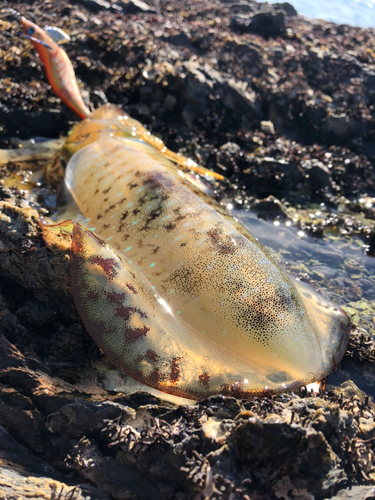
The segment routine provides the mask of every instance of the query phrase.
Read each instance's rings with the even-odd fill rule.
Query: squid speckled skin
[[[309,287],[288,277],[256,239],[218,204],[187,180],[182,169],[169,160],[173,155],[138,123],[113,106],[104,106],[91,114],[73,129],[62,150],[62,155],[68,162],[64,180],[86,220],[87,228],[73,221],[62,222],[58,227],[72,232],[71,263],[71,285],[78,311],[88,331],[110,360],[128,375],[149,386],[174,395],[197,400],[215,394],[251,397],[319,381],[334,369],[342,358],[351,328],[350,320],[340,308],[324,299]],[[42,46],[33,41],[39,52]],[[187,166],[187,159],[178,162]]]

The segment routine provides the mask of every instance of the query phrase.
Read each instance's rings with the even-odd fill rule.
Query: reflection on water
[[[282,267],[295,277],[301,278],[339,304],[349,315],[353,315],[353,320],[359,327],[375,336],[375,259],[365,255],[363,241],[356,237],[329,237],[318,239],[308,236],[291,225],[290,221],[281,221],[269,222],[258,218],[254,213],[238,210],[232,210],[232,214],[245,226],[268,248]],[[353,360],[345,359],[340,365],[336,373],[329,377],[328,383],[338,385],[347,380],[352,379],[360,389],[375,397],[375,366],[369,363],[357,363]]]
[[[370,27],[375,27],[375,0],[290,0],[289,2],[295,7],[298,13],[312,18],[316,18],[334,22],[338,24],[347,24],[361,26],[365,28]],[[278,3],[278,0],[268,0],[268,3]]]

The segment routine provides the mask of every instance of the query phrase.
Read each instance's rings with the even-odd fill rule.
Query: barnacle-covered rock
[[[59,304],[59,309],[72,317],[77,317],[71,297],[68,270],[70,242],[70,238],[63,233],[50,235],[47,245],[42,236],[38,221],[40,214],[35,210],[28,207],[20,208],[6,202],[0,202],[0,268],[2,276],[32,291],[38,299],[55,307]]]
[[[339,299],[352,302],[348,314],[356,312],[361,328],[352,336],[349,349],[353,362],[345,361],[344,377],[366,373],[356,381],[366,391],[372,391],[374,350],[372,308],[354,309],[371,301],[373,277],[346,259],[347,251],[358,256],[363,251],[374,254],[373,209],[365,198],[374,198],[373,127],[371,112],[373,96],[374,31],[299,18],[284,18],[286,29],[277,39],[248,34],[235,36],[227,25],[234,14],[250,14],[259,5],[222,2],[161,2],[158,16],[123,15],[115,8],[93,14],[77,1],[46,4],[36,0],[32,4],[8,2],[27,17],[34,13],[43,27],[52,22],[73,35],[68,50],[81,84],[96,107],[106,101],[114,102],[142,120],[172,148],[204,160],[206,166],[230,177],[235,187],[224,194],[223,203],[249,207],[271,194],[284,201],[288,214],[266,215],[282,227],[296,218],[302,232],[316,237],[317,256],[308,252],[307,237],[290,238],[297,252],[272,253],[283,261],[289,271],[327,289]],[[0,357],[1,425],[26,448],[10,448],[3,433],[0,440],[1,458],[16,472],[19,466],[9,455],[30,456],[23,473],[34,478],[39,473],[31,466],[41,458],[60,470],[58,493],[42,489],[43,496],[58,496],[63,483],[70,486],[61,492],[75,499],[72,489],[90,477],[104,499],[108,490],[117,498],[162,498],[190,499],[197,496],[258,498],[273,497],[350,499],[372,494],[374,439],[371,434],[373,411],[369,397],[347,384],[318,399],[290,395],[244,403],[233,398],[215,397],[198,405],[172,409],[150,394],[116,395],[96,384],[94,366],[98,356],[77,341],[77,336],[84,333],[74,313],[68,289],[68,252],[57,243],[52,252],[43,245],[35,217],[28,230],[16,220],[30,220],[27,204],[51,210],[44,195],[35,201],[20,184],[11,187],[3,181],[11,169],[0,167],[0,197],[16,205],[1,219],[0,270],[1,278],[0,331],[20,348],[10,355],[5,343],[1,343]],[[18,37],[18,24],[1,19],[0,147],[10,147],[12,138],[55,137],[66,134],[75,118],[50,92],[40,70],[40,62],[25,39]],[[247,419],[256,419],[258,428],[268,425],[301,433],[305,441],[310,426],[318,435],[323,460],[330,446],[337,458],[325,476],[326,459],[313,480],[288,475],[294,468],[286,456],[287,469],[260,445],[262,434],[251,437],[260,454],[272,459],[270,469],[238,465],[238,450],[229,439],[237,426],[247,426]],[[245,79],[250,95],[261,105],[259,118],[245,117],[247,125],[238,129],[242,107],[226,107],[221,95],[209,91],[199,114],[199,95],[191,93],[189,103],[185,99],[187,82],[178,71],[182,62],[196,61],[203,72],[206,64],[228,80],[230,74],[238,83]],[[350,123],[360,123],[349,137],[326,132],[320,125],[332,110]],[[326,189],[312,184],[301,163],[307,159],[321,161],[331,174]],[[276,138],[258,129],[260,120],[270,120],[275,124]],[[320,251],[328,238],[342,248],[338,254]],[[13,475],[7,483],[7,495],[21,495],[12,488]],[[237,152],[219,148],[229,142],[239,145]],[[44,476],[55,481],[54,471],[43,469]],[[60,308],[65,313],[48,316],[45,307],[55,312]],[[317,59],[310,48],[324,49]],[[253,156],[272,159],[257,164]],[[92,393],[82,391],[84,378]],[[37,327],[37,313],[41,313],[42,327]],[[123,412],[122,422],[118,420],[117,407]],[[297,463],[305,463],[300,449]],[[198,107],[189,117],[189,105]],[[27,485],[29,497],[33,479]],[[286,178],[297,188],[291,190]],[[77,361],[82,354],[85,364]]]

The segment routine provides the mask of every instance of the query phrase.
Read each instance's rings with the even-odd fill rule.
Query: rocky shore
[[[73,40],[65,47],[74,65],[85,101],[95,107],[107,102],[116,103],[165,141],[167,146],[226,176],[229,182],[218,188],[217,196],[225,205],[252,210],[261,218],[317,238],[318,252],[296,238],[296,255],[282,251],[275,256],[294,274],[322,287],[354,316],[359,327],[351,339],[347,357],[339,369],[344,379],[317,396],[301,393],[248,402],[218,396],[193,406],[176,407],[146,393],[122,394],[113,388],[121,375],[106,361],[83,328],[71,298],[68,275],[69,240],[59,236],[46,244],[37,222],[39,216],[53,213],[57,190],[45,183],[38,163],[13,163],[0,167],[0,498],[151,499],[293,500],[375,498],[375,406],[368,394],[373,390],[375,349],[375,287],[373,258],[375,250],[375,31],[303,18],[289,3],[259,4],[254,1],[129,0],[38,1],[6,4],[41,26],[52,25],[62,28]],[[39,58],[13,18],[0,17],[0,148],[14,147],[26,140],[64,136],[77,118],[52,94]],[[349,379],[355,376],[365,384],[362,391]],[[330,259],[337,259],[332,273]]]

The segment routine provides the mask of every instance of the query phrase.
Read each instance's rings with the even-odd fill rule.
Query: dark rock
[[[171,111],[173,110],[177,103],[177,98],[170,94],[169,95],[168,93],[163,102],[164,107],[167,111]]]
[[[234,16],[231,18],[230,27],[235,31],[241,33],[250,33],[259,35],[265,38],[281,36],[285,31],[285,25],[284,21],[285,17],[282,12],[262,12],[251,17],[243,16]]]
[[[370,234],[367,237],[368,241],[365,243],[367,243],[367,247],[366,254],[372,257],[375,257],[375,229],[372,229]]]
[[[255,178],[257,178],[256,185],[262,179],[261,183],[263,182],[267,184],[268,188],[267,194],[271,194],[276,195],[278,190],[287,188],[290,190],[296,189],[302,180],[302,174],[296,163],[292,162],[293,161],[280,160],[270,157],[263,157],[258,158],[254,158],[250,161],[252,166],[242,171],[249,176],[246,182],[250,184],[255,184]],[[266,194],[266,192],[260,193],[258,195]]]
[[[308,56],[306,64],[307,68],[316,71],[320,70],[324,61],[325,57],[328,61],[330,57],[330,53],[321,49],[317,47],[313,47],[308,50]]]
[[[310,489],[312,485],[322,481],[329,472],[337,458],[322,433],[314,431],[285,425],[276,415],[271,419],[271,415],[262,423],[256,418],[251,418],[246,422],[242,423],[233,433],[232,438],[235,442],[241,457],[240,463],[252,464],[252,469],[257,471],[260,477],[264,478],[268,476],[268,468],[273,469],[276,476],[280,478],[282,469],[284,475],[288,476],[289,482],[297,488],[306,487]],[[279,487],[282,488],[282,481],[279,480]],[[292,455],[289,450],[295,450]],[[267,449],[268,453],[264,454]]]
[[[241,405],[239,403],[237,399],[221,396],[213,396],[205,400],[200,401],[200,406],[205,407],[208,415],[217,418],[225,419],[229,418],[234,419],[241,409]]]
[[[264,60],[264,52],[260,44],[248,41],[244,41],[236,37],[227,40],[223,48],[225,50],[221,54],[221,61],[225,61],[229,54],[232,58],[234,56],[242,64],[245,71],[255,77],[259,77],[267,71],[267,65]]]
[[[149,14],[156,13],[156,10],[152,8],[146,3],[141,0],[122,0],[118,3],[122,8],[124,13],[126,14],[149,13]]]
[[[356,77],[361,73],[362,69],[362,65],[358,60],[355,54],[353,53],[346,53],[339,56],[340,64],[340,66],[346,68],[348,74],[351,78],[355,78]]]
[[[284,57],[285,53],[284,49],[280,47],[272,47],[271,50],[276,60],[280,61],[283,57]]]
[[[364,82],[365,84],[368,89],[374,91],[375,89],[375,71],[372,70],[368,70],[366,67],[364,75]]]
[[[291,219],[290,215],[287,210],[287,209],[278,199],[273,196],[269,196],[268,199],[258,200],[252,205],[251,209],[259,215],[257,216],[267,220],[274,220],[277,218],[282,220]]]
[[[122,415],[124,408],[120,405],[108,402],[92,402],[76,400],[69,404],[62,406],[58,412],[49,415],[47,425],[49,431],[53,433],[62,433],[70,437],[80,437],[85,434],[92,433],[96,430],[100,430],[103,426],[103,421],[107,419],[114,420]]]
[[[254,12],[254,10],[252,6],[246,3],[235,3],[231,5],[230,6],[230,11],[236,14],[246,14],[250,12]]]
[[[244,126],[255,122],[260,115],[261,111],[260,104],[254,91],[249,88],[246,83],[240,82],[232,78],[226,81],[223,85],[218,86],[217,91],[219,96],[221,96],[224,106],[233,111],[241,110],[240,118],[241,122]]]
[[[375,142],[371,141],[367,142],[364,142],[360,147],[361,153],[370,158],[375,159]]]
[[[111,9],[112,5],[108,2],[105,0],[78,0],[80,4],[89,10],[96,13],[102,10],[107,10]]]
[[[254,43],[250,42],[245,42],[236,38],[227,41],[224,46],[224,50],[227,51],[233,52],[240,57],[241,61],[245,62],[258,63],[262,58],[262,47]]]
[[[273,7],[278,10],[283,10],[287,16],[292,17],[297,16],[298,14],[297,10],[294,7],[294,6],[287,2],[283,2],[281,3],[277,3],[273,4]]]
[[[322,187],[332,187],[332,180],[329,169],[321,162],[318,160],[307,160],[301,163],[301,167],[302,165],[305,175],[309,177],[309,182],[312,182],[315,187],[321,186]]]
[[[223,106],[229,110],[237,113],[238,109],[241,109],[241,115],[238,117],[244,125],[252,123],[256,120],[260,113],[260,104],[256,97],[255,93],[249,88],[245,82],[239,82],[225,74],[221,73],[207,65],[203,66],[196,62],[190,61],[180,66],[177,71],[178,76],[185,79],[184,90],[184,97],[186,104],[183,116],[186,122],[190,123],[193,119],[206,113],[210,102],[208,97],[214,93],[220,99]]]
[[[178,73],[186,80],[185,89],[185,97],[188,104],[187,111],[189,115],[205,112],[208,101],[208,96],[213,90],[215,85],[222,84],[224,80],[220,73],[211,68],[203,67],[198,63],[194,62],[188,62],[183,64],[181,69],[184,73]]]
[[[193,47],[191,40],[187,33],[180,33],[176,35],[167,35],[162,37],[162,39],[174,45],[178,46],[182,46],[187,48],[190,50],[194,50]]]
[[[61,124],[59,118],[59,111],[50,109],[40,113],[34,112],[30,112],[26,109],[16,109],[0,104],[0,122],[5,123],[12,123],[17,130],[22,133],[27,126],[30,135],[39,136],[43,135],[46,137],[53,138],[58,137],[61,130]]]
[[[325,133],[330,134],[334,134],[337,138],[343,139],[347,137],[352,134],[358,125],[354,119],[345,113],[341,113],[339,114],[331,112],[327,117],[325,122],[322,127]]]

